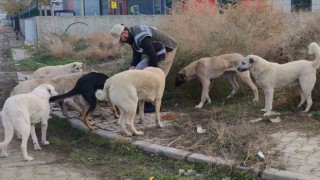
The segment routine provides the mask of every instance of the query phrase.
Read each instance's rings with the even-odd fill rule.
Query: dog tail
[[[68,92],[64,94],[59,95],[50,97],[49,101],[52,102],[63,99],[68,98],[74,96],[78,94],[73,88],[72,90],[71,90]]]
[[[316,55],[316,59],[312,62],[313,67],[318,68],[320,67],[320,48],[318,44],[314,42],[312,42],[309,46],[309,54],[314,54]]]
[[[109,79],[107,79],[104,85],[104,86],[103,90],[97,90],[95,94],[96,98],[101,101],[109,101],[109,97],[108,93],[110,86],[108,82],[109,82]]]
[[[5,130],[5,137],[4,141],[0,143],[0,148],[5,147],[10,143],[14,134],[14,128],[11,122],[10,121],[6,123],[3,123]],[[2,121],[2,112],[0,112],[1,119]]]

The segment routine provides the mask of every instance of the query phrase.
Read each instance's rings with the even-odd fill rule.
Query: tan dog
[[[64,64],[66,65],[48,66],[37,69],[34,73],[33,72],[32,79],[38,78],[42,78],[46,77],[49,78],[57,76],[64,74],[68,74],[78,72],[82,72],[84,67],[83,63],[79,62],[72,62],[74,63]]]
[[[209,105],[211,102],[209,95],[210,87],[210,80],[217,78],[223,74],[226,74],[227,78],[231,85],[232,85],[233,89],[230,95],[225,98],[229,99],[238,91],[239,87],[235,79],[235,75],[238,75],[244,82],[250,86],[254,93],[254,102],[259,100],[258,92],[257,88],[250,78],[250,72],[238,72],[237,68],[241,62],[244,57],[240,54],[236,53],[228,54],[218,56],[202,58],[196,61],[191,63],[178,72],[176,79],[175,85],[178,86],[185,82],[195,78],[199,79],[202,85],[202,92],[201,99],[200,103],[195,108],[202,108],[206,100]]]
[[[35,131],[35,124],[41,122],[41,130],[42,132],[41,141],[43,145],[48,145],[49,143],[46,139],[46,133],[47,129],[50,110],[49,103],[49,98],[53,95],[57,95],[57,93],[52,85],[46,84],[42,84],[36,88],[31,92],[27,94],[21,94],[12,96],[8,98],[5,102],[1,113],[3,126],[5,131],[5,137],[4,142],[0,142],[0,146],[2,149],[1,157],[7,157],[8,155],[6,151],[8,145],[11,141],[14,134],[14,130],[16,130],[22,135],[22,139],[21,148],[24,160],[29,161],[34,159],[27,154],[27,142],[31,132],[33,142],[34,150],[41,150]]]
[[[152,67],[148,67],[143,70],[128,70],[114,75],[106,80],[103,90],[97,90],[96,95],[97,99],[101,101],[111,101],[120,111],[120,115],[119,124],[123,131],[129,136],[131,136],[132,132],[136,135],[141,135],[145,134],[141,131],[137,131],[134,126],[134,120],[137,108],[138,102],[139,104],[140,123],[143,123],[144,117],[144,102],[151,102],[155,104],[156,120],[159,127],[164,127],[160,121],[160,110],[161,102],[165,85],[165,74],[161,69]],[[131,131],[130,133],[126,128],[126,123]]]
[[[314,42],[309,45],[309,54],[315,53],[317,58],[313,61],[302,60],[281,64],[270,62],[258,56],[254,55],[250,55],[244,58],[241,64],[238,69],[240,71],[244,71],[249,70],[255,78],[258,84],[263,88],[265,96],[265,108],[261,110],[265,112],[264,116],[274,115],[278,115],[281,113],[273,112],[272,107],[274,91],[275,90],[283,89],[285,87],[292,86],[297,87],[301,97],[301,100],[298,106],[299,107],[307,101],[307,105],[304,112],[308,112],[313,103],[312,100],[311,93],[314,87],[316,80],[316,71],[320,66],[320,46]]]
[[[10,96],[12,96],[18,94],[23,94],[31,92],[32,90],[41,84],[49,84],[53,86],[60,95],[69,91],[74,87],[77,80],[82,76],[88,73],[84,72],[79,72],[77,73],[65,74],[52,78],[48,78],[34,79],[28,80],[21,82],[16,86],[14,88],[11,92]],[[59,104],[63,115],[67,117],[68,115],[65,105],[65,103],[69,105],[73,108],[77,110],[81,113],[83,113],[84,108],[85,108],[81,100],[81,96],[80,100],[78,96],[74,98],[69,98],[64,101],[60,101]]]

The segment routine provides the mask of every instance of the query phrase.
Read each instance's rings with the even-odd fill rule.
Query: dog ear
[[[75,65],[77,64],[73,64],[73,67],[77,66]]]
[[[249,61],[250,64],[254,63],[254,59],[252,58],[250,58]]]

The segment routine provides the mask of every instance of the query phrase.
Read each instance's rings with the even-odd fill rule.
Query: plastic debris
[[[270,121],[274,123],[278,123],[282,121],[281,120],[279,116],[276,118],[271,118]]]
[[[197,133],[202,134],[200,133],[205,133],[206,131],[207,130],[203,129],[201,125],[197,125]]]
[[[183,169],[179,169],[179,176],[184,175],[184,176],[197,175],[198,174],[200,176],[197,172],[196,174],[196,171],[192,169],[190,169],[186,171]]]
[[[255,123],[260,121],[264,119],[262,118],[259,118],[255,119],[248,121],[251,123]]]
[[[149,180],[154,180],[154,176],[150,176],[152,177],[149,177]]]
[[[262,153],[264,152],[259,151],[257,154],[260,160],[264,160],[265,158],[264,154]]]

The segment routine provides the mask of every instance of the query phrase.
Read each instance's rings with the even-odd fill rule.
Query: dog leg
[[[200,103],[194,108],[202,108],[204,104],[207,99],[210,99],[210,101],[207,102],[210,103],[211,103],[211,100],[209,97],[208,93],[209,94],[208,90],[209,92],[210,81],[209,79],[202,77],[200,77],[200,80],[202,84],[202,92],[201,99]]]
[[[311,95],[311,91],[308,92],[304,91],[304,95],[306,98],[307,104],[306,109],[302,112],[308,112],[310,109],[313,103]]]
[[[253,101],[259,101],[259,97],[258,90],[256,86],[252,81],[251,76],[250,78],[250,73],[249,71],[245,71],[245,72],[238,73],[239,76],[243,82],[244,82],[252,89],[254,93],[254,97]]]
[[[62,114],[66,117],[68,117],[68,113],[64,102],[63,101],[59,101],[58,103],[60,107]]]
[[[35,125],[33,124],[31,124],[31,136],[33,143],[35,152],[36,151],[40,151],[41,149],[40,145],[39,145],[37,137],[35,131]]]
[[[273,114],[271,114],[272,108],[273,99],[274,89],[272,88],[266,88],[268,89],[264,89],[265,99],[265,106],[266,114],[265,112],[263,116],[269,116]]]
[[[113,112],[114,117],[117,119],[119,119],[120,116],[117,110],[117,109],[110,100],[107,102],[107,103],[109,107],[110,107]]]
[[[31,130],[29,125],[25,124],[25,125],[21,127],[21,132],[22,138],[21,149],[23,156],[24,160],[28,161],[32,161],[33,159],[33,157],[28,156],[27,151],[27,142],[30,135],[30,132]]]
[[[139,100],[138,104],[139,102],[139,113],[140,119],[139,123],[142,124],[144,123],[144,110],[145,102],[143,100]]]
[[[130,111],[129,109],[128,113],[128,117],[127,122],[128,129],[136,135],[143,135],[145,134],[141,131],[137,131],[134,126],[134,122],[136,111],[136,106],[135,108]]]
[[[74,109],[78,111],[82,114],[84,113],[83,109],[75,102],[73,98],[68,98],[63,101]]]
[[[299,79],[300,84],[305,98],[306,98],[307,104],[306,109],[302,112],[308,112],[310,109],[313,103],[311,94],[315,84],[316,80],[316,74],[315,72],[314,76],[304,76],[300,78]]]
[[[48,124],[47,120],[42,120],[41,129],[42,134],[41,139],[41,143],[44,145],[49,145],[49,143],[46,139],[46,136]]]
[[[162,102],[161,98],[159,98],[157,97],[155,101],[155,106],[156,110],[155,108],[156,112],[156,121],[158,125],[161,129],[163,127],[165,126],[161,123],[160,112],[160,107]]]
[[[119,125],[123,132],[128,136],[132,136],[133,133],[128,131],[126,127],[126,123],[128,118],[129,118],[127,114],[127,112],[126,112],[122,109],[120,109],[120,112]]]
[[[227,72],[226,74],[227,78],[233,89],[229,96],[226,97],[226,99],[230,99],[231,98],[235,95],[239,88],[239,86],[235,80],[235,73],[233,72]]]
[[[10,123],[4,123],[3,125],[4,125],[5,137],[5,141],[8,140],[6,141],[11,141],[14,135],[14,128],[12,124]],[[9,154],[7,152],[7,146],[3,146],[2,148],[1,157],[4,158],[8,156]]]
[[[299,88],[299,92],[301,99],[301,100],[298,106],[297,105],[298,109],[300,107],[305,103],[306,99],[303,92],[301,88]]]
[[[89,115],[89,111],[86,111],[83,116],[82,120],[85,125],[91,130],[93,129],[93,127],[89,121],[89,117],[88,119]]]

